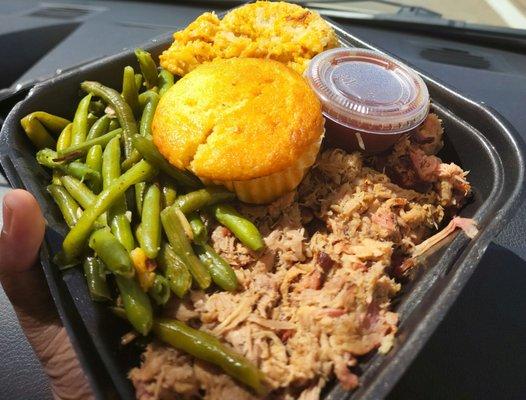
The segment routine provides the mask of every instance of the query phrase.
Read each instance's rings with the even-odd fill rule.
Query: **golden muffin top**
[[[170,48],[161,55],[160,60],[162,67],[177,75],[183,76],[202,63],[217,58],[250,57],[257,58],[270,58],[284,63],[301,74],[305,70],[310,59],[321,52],[337,46],[337,38],[331,27],[317,13],[297,5],[284,2],[273,2],[259,1],[232,10],[221,20],[213,13],[204,13],[182,31],[174,33],[174,41]]]
[[[323,121],[320,102],[303,77],[281,63],[272,60],[245,58],[237,58],[225,60],[217,60],[200,66],[181,79],[164,94],[157,107],[152,124],[153,140],[161,153],[175,166],[182,169],[189,169],[202,178],[218,180],[249,180],[282,171],[289,167],[314,143],[320,140],[323,133]]]

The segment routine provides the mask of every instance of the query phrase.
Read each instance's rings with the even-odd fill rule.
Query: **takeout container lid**
[[[422,78],[409,67],[391,57],[375,51],[356,48],[336,48],[321,53],[312,59],[305,73],[305,77],[322,102],[324,115],[329,119],[343,126],[357,131],[380,134],[399,134],[415,128],[424,120],[428,112],[430,103],[428,90]]]

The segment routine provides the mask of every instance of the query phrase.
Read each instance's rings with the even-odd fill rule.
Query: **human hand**
[[[21,326],[50,380],[53,394],[56,399],[92,399],[93,395],[65,330],[60,321],[38,262],[38,251],[44,236],[45,222],[38,204],[31,194],[22,190],[14,190],[5,195],[3,207],[3,225],[0,237],[0,281],[6,294],[13,306]]]

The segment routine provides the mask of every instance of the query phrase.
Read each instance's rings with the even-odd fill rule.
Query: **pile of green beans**
[[[238,291],[238,282],[234,270],[209,244],[209,225],[212,218],[225,226],[245,245],[256,252],[264,247],[262,238],[254,224],[237,212],[228,202],[235,200],[234,194],[221,187],[204,187],[200,180],[188,171],[179,170],[167,161],[152,142],[151,125],[158,102],[174,83],[174,77],[166,70],[159,70],[150,54],[138,48],[135,52],[139,68],[124,67],[121,91],[89,80],[80,85],[85,94],[81,98],[71,121],[42,111],[33,112],[22,119],[21,124],[29,139],[37,149],[36,158],[38,163],[52,171],[52,178],[47,190],[62,214],[69,231],[63,241],[62,250],[53,258],[61,269],[81,265],[92,301],[107,303],[122,313],[138,333],[146,336],[152,331],[162,340],[201,359],[215,364],[259,393],[263,390],[260,372],[244,358],[223,345],[215,338],[178,321],[156,320],[155,313],[174,295],[181,300],[193,288],[204,291],[214,285],[217,290]]]

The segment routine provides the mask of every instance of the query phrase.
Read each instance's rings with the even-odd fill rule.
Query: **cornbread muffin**
[[[152,123],[153,141],[163,155],[176,167],[190,170],[206,183],[220,184],[236,192],[241,200],[254,203],[266,203],[295,188],[315,160],[323,134],[323,120],[319,101],[302,76],[280,63],[272,60],[247,58],[235,58],[226,60],[219,59],[202,65],[181,79],[161,98]]]
[[[287,65],[301,74],[305,71],[309,60],[319,53],[337,45],[337,38],[330,26],[316,13],[296,5],[283,2],[273,2],[259,1],[232,10],[221,20],[213,13],[205,13],[200,16],[185,29],[174,34],[174,43],[159,57],[162,67],[177,75],[183,76],[204,62],[219,58],[245,57],[274,59]]]

